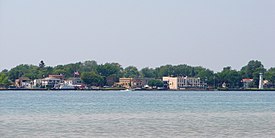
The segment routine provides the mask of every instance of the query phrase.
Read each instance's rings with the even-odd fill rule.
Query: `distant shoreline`
[[[188,89],[172,90],[164,90],[150,89],[146,89],[130,90],[122,88],[121,89],[115,88],[116,89],[109,88],[107,89],[82,89],[84,90],[76,89],[0,89],[0,91],[275,91],[275,89]]]

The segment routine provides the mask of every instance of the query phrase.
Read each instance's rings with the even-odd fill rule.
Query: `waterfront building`
[[[194,88],[203,88],[204,86],[205,85],[201,82],[200,78],[193,77],[189,77],[185,76],[187,77],[163,77],[163,81],[165,85],[166,84],[168,89],[175,90],[183,89]]]
[[[31,80],[27,77],[21,77],[15,80],[15,86],[18,88],[31,88],[32,87],[31,82]]]
[[[63,87],[73,87],[77,89],[85,89],[86,87],[86,86],[83,82],[79,77],[73,77],[75,78],[70,78],[66,80],[64,80],[64,83],[59,86]]]
[[[244,89],[251,88],[249,87],[253,86],[253,79],[247,78],[243,79],[242,78],[243,87]]]
[[[120,78],[118,83],[115,84],[116,87],[121,87],[129,89],[139,88],[143,88],[146,84],[147,86],[150,79],[151,81],[151,78]]]
[[[41,86],[43,87],[52,88],[57,86],[58,85],[59,85],[64,82],[64,76],[62,75],[49,75],[48,77],[41,80]]]
[[[64,80],[64,84],[68,85],[77,86],[81,86],[82,84],[82,80],[79,78],[70,78],[66,80]]]
[[[42,79],[37,79],[33,80],[33,88],[40,88],[42,84]]]

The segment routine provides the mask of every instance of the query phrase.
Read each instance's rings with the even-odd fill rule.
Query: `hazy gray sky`
[[[0,70],[5,68],[9,69],[20,64],[38,64],[41,59],[48,65],[54,66],[60,64],[74,63],[80,61],[95,60],[100,63],[111,62],[117,62],[121,64],[125,67],[131,65],[137,66],[138,68],[147,67],[154,67],[169,64],[186,64],[194,66],[200,65],[219,72],[224,66],[231,66],[238,70],[250,60],[255,59],[262,61],[266,68],[273,66],[275,67],[275,0],[0,0],[0,47],[1,51],[0,60]]]

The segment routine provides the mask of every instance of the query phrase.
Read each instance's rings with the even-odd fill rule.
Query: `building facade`
[[[62,75],[49,75],[48,77],[41,80],[41,86],[43,87],[50,88],[57,87],[55,86],[59,85],[64,82],[64,76]]]
[[[121,87],[129,89],[142,88],[146,85],[148,85],[149,80],[151,80],[151,78],[120,78],[118,83],[114,84],[118,87]]]
[[[15,80],[15,86],[18,88],[31,88],[32,87],[31,82],[32,81],[28,78],[26,77],[21,77]]]
[[[203,88],[204,86],[205,85],[201,82],[200,78],[190,77],[163,77],[163,81],[165,85],[166,84],[168,89],[175,90],[183,89],[194,88]]]

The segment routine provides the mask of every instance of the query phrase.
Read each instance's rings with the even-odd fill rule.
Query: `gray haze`
[[[262,61],[266,68],[275,66],[275,0],[0,0],[0,47],[1,51],[0,60],[0,70],[7,68],[8,69],[20,64],[38,64],[41,59],[48,65],[54,66],[60,64],[74,63],[80,61],[95,60],[100,63],[111,62],[117,62],[125,67],[131,65],[137,66],[138,68],[159,66],[167,64],[186,64],[194,66],[200,65],[218,72],[225,66],[231,66],[238,70],[250,60],[254,59]]]

